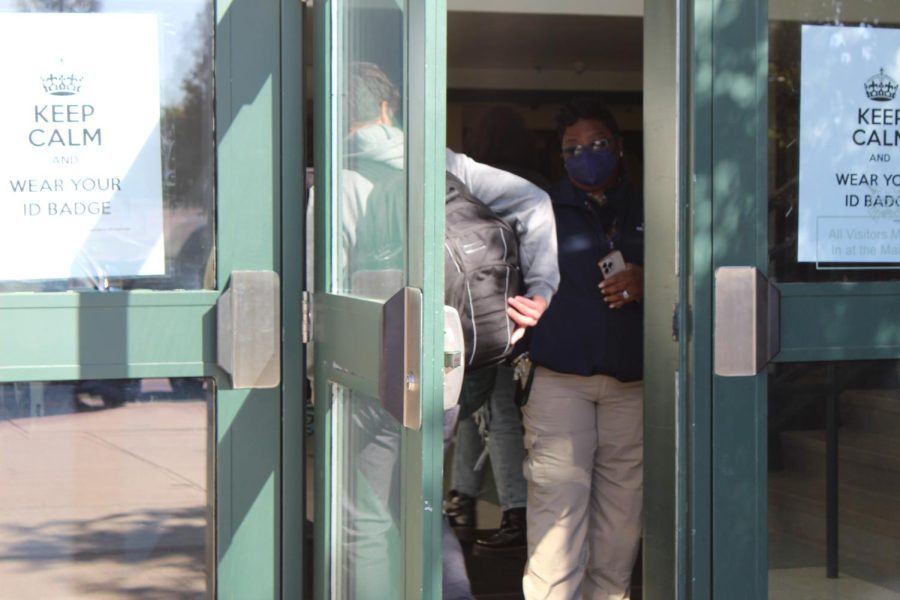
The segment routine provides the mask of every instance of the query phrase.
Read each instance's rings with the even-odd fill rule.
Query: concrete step
[[[874,433],[891,437],[900,437],[900,390],[852,390],[842,393],[839,400],[839,409],[843,428]]]
[[[900,438],[841,428],[839,435],[839,478],[841,485],[870,490],[889,495],[900,495]],[[778,436],[781,442],[786,470],[800,476],[825,479],[825,432],[820,430],[783,432]]]
[[[839,560],[852,560],[895,572],[900,564],[900,495],[889,495],[850,486],[841,486],[839,490]],[[826,520],[825,481],[821,479],[784,471],[769,474],[769,530],[815,543],[822,548],[822,561],[825,555]]]

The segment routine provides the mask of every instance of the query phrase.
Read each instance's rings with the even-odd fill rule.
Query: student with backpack
[[[467,373],[460,397],[461,410],[451,465],[450,486],[445,508],[455,532],[461,541],[474,541],[472,555],[524,554],[526,543],[526,505],[527,485],[523,473],[525,453],[520,410],[515,401],[517,384],[514,380],[514,369],[505,363]],[[549,182],[537,171],[535,141],[521,114],[511,107],[498,105],[484,111],[467,135],[464,145],[467,154],[477,161],[516,174],[545,189]],[[487,460],[490,465],[502,514],[499,529],[476,540],[476,502],[481,490]]]
[[[340,220],[336,259],[342,278],[335,284],[340,291],[385,299],[399,288],[404,258],[405,182],[404,132],[393,125],[400,94],[377,64],[358,62],[350,65],[345,120],[349,134],[342,144],[343,167],[337,187]],[[399,535],[400,427],[376,399],[353,393],[334,399],[340,404],[343,426],[352,428],[350,449],[359,467],[340,488],[340,513],[335,517],[342,527],[345,545],[342,567],[353,598],[395,598],[400,587],[400,565],[396,564]],[[548,195],[526,181],[447,150],[447,169],[518,234],[523,293],[502,299],[506,313],[513,324],[508,343],[513,345],[543,314],[558,284],[555,226]],[[468,599],[472,597],[459,543],[444,519],[444,599]],[[445,411],[445,443],[454,427],[459,407]],[[376,582],[387,582],[386,586],[376,587]]]

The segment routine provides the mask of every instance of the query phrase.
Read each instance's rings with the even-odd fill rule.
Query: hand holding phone
[[[601,259],[598,264],[600,268],[603,279],[605,279],[622,271],[626,270],[626,265],[621,251],[617,250],[614,250]]]
[[[629,303],[642,301],[643,295],[643,268],[634,264],[626,264],[620,251],[613,251],[598,262],[603,279],[599,285],[604,301],[613,309],[617,309]]]

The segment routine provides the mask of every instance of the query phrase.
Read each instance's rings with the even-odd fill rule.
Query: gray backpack
[[[467,371],[499,363],[512,354],[513,347],[510,341],[515,325],[507,315],[507,299],[520,294],[523,286],[519,265],[519,245],[516,231],[485,204],[476,198],[458,178],[447,172],[445,244],[445,304],[456,309],[460,317],[465,343],[465,364]]]

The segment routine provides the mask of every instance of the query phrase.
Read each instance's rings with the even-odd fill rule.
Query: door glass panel
[[[21,56],[21,61],[2,61],[0,72],[7,91],[0,103],[0,129],[5,133],[0,148],[0,204],[4,226],[0,239],[0,253],[7,259],[0,271],[0,292],[34,291],[145,289],[215,289],[214,240],[214,205],[213,4],[211,0],[0,0],[0,45],[5,56]]]
[[[352,0],[335,6],[339,39],[335,45],[334,85],[336,94],[334,148],[334,181],[335,199],[332,238],[336,245],[332,267],[332,292],[372,298],[388,298],[403,286],[406,248],[405,238],[406,224],[405,119],[403,101],[405,64],[404,55],[404,13],[395,3],[376,0]]]
[[[776,364],[769,368],[769,533],[770,599],[822,598],[900,598],[900,361],[850,361],[846,362]],[[826,577],[829,497],[826,481],[829,466],[837,467],[833,500],[837,517],[831,521],[837,532],[836,579]],[[830,416],[835,424],[830,443],[828,423]],[[829,448],[836,448],[836,462],[829,455]]]
[[[900,228],[895,227],[900,215],[900,167],[898,120],[900,100],[890,93],[892,82],[900,82],[900,66],[894,52],[900,40],[900,4],[869,0],[821,0],[815,1],[769,0],[769,129],[768,198],[770,276],[780,281],[806,282],[900,280]]]
[[[332,598],[401,598],[401,548],[400,528],[401,476],[400,460],[401,442],[401,426],[377,401],[338,385],[331,388],[333,438],[334,442],[332,461],[338,467],[332,481],[332,509],[334,529],[331,533],[333,561]]]
[[[374,299],[387,299],[404,286],[406,262],[406,178],[404,93],[405,55],[405,12],[394,1],[352,0],[332,5],[337,37],[331,74],[334,91],[332,178],[332,252],[330,292]],[[400,475],[401,427],[377,399],[333,383],[330,387],[333,474],[331,495],[332,551],[330,598],[401,598],[402,535],[400,518],[401,486]]]
[[[211,379],[163,379],[0,384],[0,597],[17,599],[127,597],[206,598],[213,571],[212,483],[215,437],[211,429],[214,392]]]

